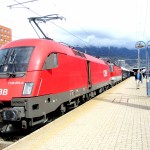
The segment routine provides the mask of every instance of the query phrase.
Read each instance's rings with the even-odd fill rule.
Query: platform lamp
[[[148,49],[150,46],[150,41],[148,41],[147,44],[147,53],[146,51],[147,59],[147,66],[146,70],[147,70],[148,79],[149,79],[149,75],[150,71],[149,73],[150,68],[149,63],[149,51],[148,53],[149,49]]]
[[[140,68],[140,49],[145,47],[146,49],[146,45],[145,42],[141,41],[139,41],[135,44],[135,48],[137,48],[138,52],[138,61],[137,66],[139,70]]]

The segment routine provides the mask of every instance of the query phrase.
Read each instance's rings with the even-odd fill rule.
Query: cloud
[[[82,46],[82,47],[86,46],[90,46],[103,47],[103,46],[108,47],[112,46],[121,47],[125,47],[130,49],[135,47],[134,46],[135,41],[126,37],[119,37],[115,36],[112,34],[108,32],[104,31],[98,31],[90,30],[87,32],[78,30],[73,30],[70,32],[74,34],[72,35],[68,34],[64,32],[60,33],[62,34],[59,33],[59,38],[57,35],[58,41],[60,40],[71,45],[76,46]]]
[[[12,28],[13,33],[13,39],[17,39],[15,37],[24,38],[37,37],[28,22],[28,17],[32,17],[42,15],[55,14],[59,14],[66,18],[66,21],[54,20],[57,26],[52,25],[49,27],[45,27],[46,35],[53,39],[57,41],[62,41],[70,44],[71,45],[78,45],[85,46],[92,45],[101,47],[102,46],[116,46],[121,47],[134,48],[136,41],[142,40],[147,41],[150,39],[150,32],[149,28],[150,24],[150,20],[148,19],[150,16],[150,4],[147,0],[143,0],[140,2],[137,0],[112,0],[88,0],[90,1],[82,0],[71,1],[69,0],[48,0],[42,1],[38,1],[31,3],[24,4],[28,9],[23,8],[19,9],[14,8],[10,9],[6,6],[16,3],[12,0],[6,1],[2,0],[1,7],[1,12],[0,16],[1,20],[1,25],[5,25]],[[18,1],[23,3],[23,0]],[[33,13],[36,12],[37,14]]]

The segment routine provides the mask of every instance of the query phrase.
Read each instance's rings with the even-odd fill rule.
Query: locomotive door
[[[91,88],[92,87],[91,78],[91,72],[90,61],[87,61],[87,69],[88,81],[88,88]]]

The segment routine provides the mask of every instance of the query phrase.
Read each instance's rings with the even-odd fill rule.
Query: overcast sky
[[[44,24],[40,24],[44,29],[46,35],[55,40],[63,42],[68,43],[75,46],[77,45],[88,46],[92,45],[101,47],[102,46],[117,46],[121,47],[134,48],[137,41],[141,40],[147,43],[150,39],[150,4],[149,0],[37,0],[33,2],[25,3],[23,5],[13,5],[19,2],[26,2],[32,0],[0,0],[0,24],[8,27],[12,29],[13,39],[14,40],[22,38],[27,38],[38,37],[35,33],[27,18],[31,17],[42,16],[52,14],[58,14],[67,20],[54,20],[51,22]],[[13,7],[7,7],[11,5]]]

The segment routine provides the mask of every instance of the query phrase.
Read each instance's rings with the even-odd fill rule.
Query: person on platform
[[[136,89],[139,89],[140,87],[140,82],[142,82],[142,75],[140,71],[141,70],[137,70],[137,73],[135,75],[136,85]]]

